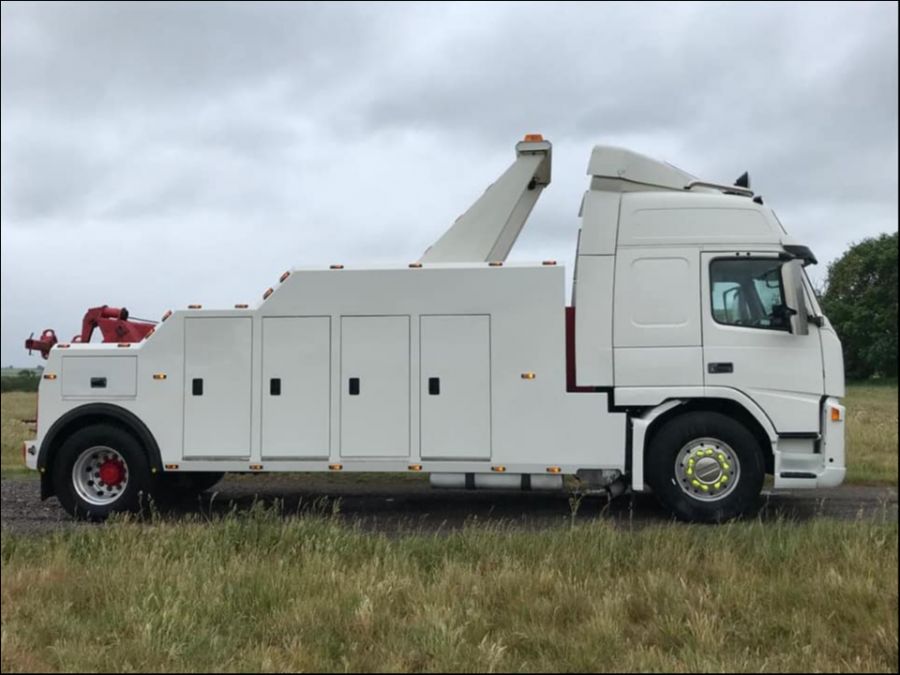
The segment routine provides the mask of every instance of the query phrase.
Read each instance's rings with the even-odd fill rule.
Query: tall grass
[[[630,532],[601,522],[552,531],[524,532],[502,526],[474,526],[446,536],[413,534],[394,539],[360,532],[326,516],[286,517],[272,510],[257,508],[217,520],[142,524],[129,521],[59,533],[45,539],[2,536],[2,671],[190,671],[370,671],[607,671],[898,670],[898,522],[748,522],[717,527],[665,525]]]
[[[853,483],[898,485],[898,390],[896,380],[889,384],[849,384],[844,402],[847,409],[847,481]]]
[[[37,406],[37,397],[36,393],[16,392],[4,392],[0,397],[0,442],[0,469],[3,475],[22,474],[26,472],[22,456],[22,444],[26,439],[34,437],[33,427],[27,426],[23,420],[35,418]]]

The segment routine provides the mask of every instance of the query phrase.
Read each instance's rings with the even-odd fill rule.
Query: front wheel
[[[720,413],[698,411],[679,416],[665,423],[653,437],[648,448],[645,462],[647,482],[661,503],[682,520],[701,522],[720,522],[750,513],[757,504],[765,473],[762,450],[753,434],[738,422]]]
[[[147,503],[150,494],[151,478],[147,458],[142,446],[132,435],[119,427],[107,424],[96,424],[79,429],[63,442],[53,462],[52,475],[56,494],[62,506],[71,516],[92,520],[105,520],[111,513],[138,510]]]

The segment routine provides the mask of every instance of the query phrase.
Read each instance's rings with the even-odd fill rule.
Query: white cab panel
[[[421,316],[420,321],[421,356],[420,379],[421,421],[421,455],[423,459],[491,459],[490,316],[445,316]]]
[[[577,283],[574,287],[575,299],[575,333],[576,377],[578,386],[613,386],[613,354],[612,350],[613,326],[613,288],[615,269],[615,257],[611,255],[579,255],[577,259]]]
[[[341,321],[341,457],[408,457],[410,452],[410,316],[342,316]]]
[[[619,212],[620,195],[616,193],[590,190],[585,193],[582,204],[582,235],[579,242],[578,249],[579,255],[615,255],[616,247]]]
[[[263,459],[316,458],[328,458],[330,442],[331,374],[331,317],[267,317],[262,319],[262,428],[261,447]]]
[[[132,397],[136,395],[137,358],[133,356],[113,356],[107,357],[89,356],[64,356],[62,360],[62,398],[85,398],[100,399],[126,397]]]
[[[699,250],[690,248],[640,249],[620,249],[616,262],[614,340],[615,347],[677,347],[701,345],[701,331],[699,294]]]
[[[693,347],[656,348],[649,347],[633,348],[615,348],[615,377],[617,387],[683,387],[703,385],[703,348]]]
[[[252,318],[205,318],[191,317],[184,320],[185,351],[184,390],[184,440],[183,453],[185,458],[198,457],[249,457],[251,447],[251,378]]]

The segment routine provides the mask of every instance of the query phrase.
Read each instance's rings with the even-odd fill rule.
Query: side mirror
[[[782,267],[782,278],[785,296],[785,302],[789,311],[791,332],[797,335],[807,335],[809,331],[809,313],[805,301],[802,278],[802,260],[795,259],[785,263]]]

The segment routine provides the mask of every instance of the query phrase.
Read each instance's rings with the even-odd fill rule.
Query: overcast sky
[[[82,313],[93,304],[126,305],[135,316],[157,318],[167,309],[194,303],[224,307],[256,300],[288,267],[329,263],[404,262],[415,260],[514,158],[513,144],[526,132],[540,132],[554,144],[553,184],[544,193],[510,258],[516,260],[560,259],[571,268],[587,162],[593,144],[617,144],[665,159],[704,179],[732,182],[744,170],[793,235],[810,244],[825,264],[861,238],[898,229],[898,4],[806,4],[435,4],[65,4],[2,3],[2,357],[2,365],[39,363],[21,347],[28,334],[53,326],[64,340],[79,332]]]

